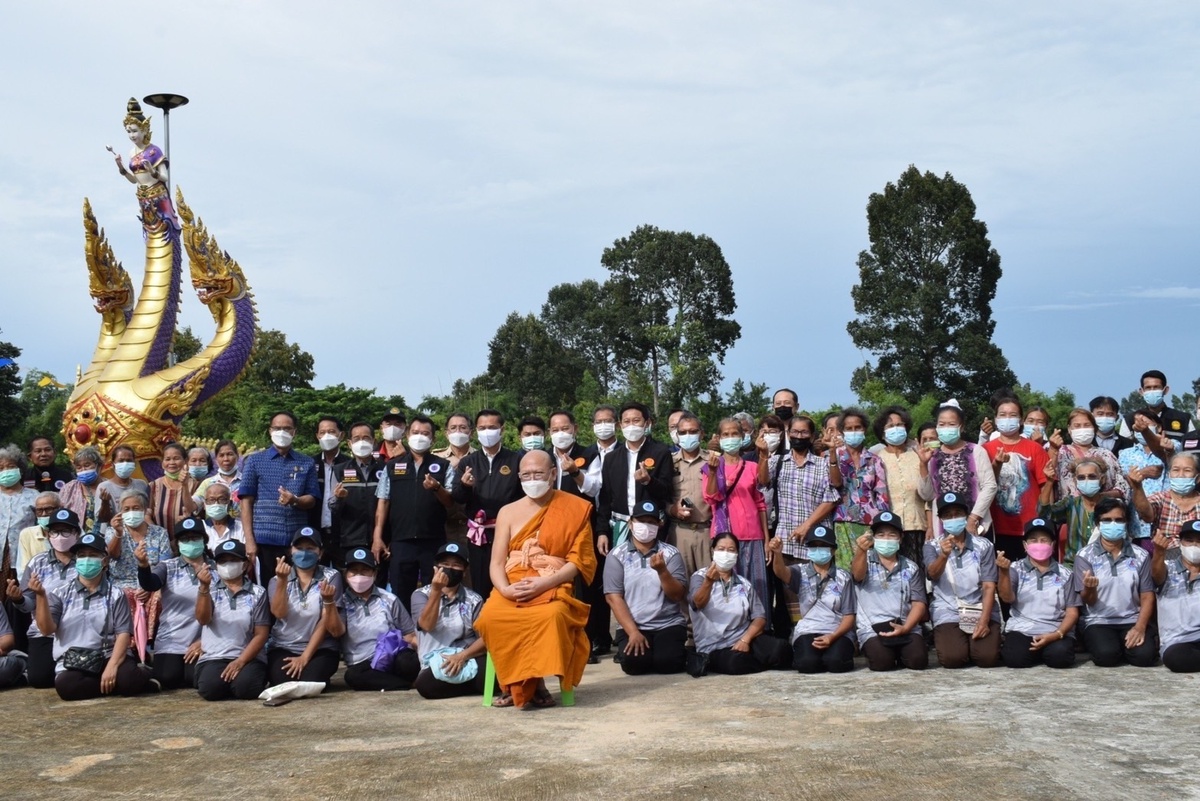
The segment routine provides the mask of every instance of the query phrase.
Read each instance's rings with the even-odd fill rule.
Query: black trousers
[[[394,691],[409,690],[420,671],[420,663],[415,650],[408,648],[398,652],[390,670],[385,672],[371,668],[371,659],[348,666],[343,674],[343,678],[347,686],[356,691]]]
[[[18,683],[26,671],[27,658],[10,654],[4,656],[0,656],[0,688],[6,688]]]
[[[793,645],[793,660],[792,667],[801,673],[814,674],[822,672],[839,673],[853,671],[854,645],[848,634],[837,638],[827,649],[816,649],[812,644],[819,634],[803,634],[798,637]]]
[[[290,546],[276,545],[266,545],[259,543],[257,547],[257,560],[260,585],[265,588],[269,585],[270,579],[275,576],[277,558],[282,557],[289,557],[291,552]]]
[[[326,648],[318,649],[302,671],[298,679],[294,679],[284,671],[283,663],[286,658],[299,656],[300,652],[292,652],[277,648],[273,648],[268,651],[267,666],[268,683],[273,686],[293,680],[328,683],[338,668],[340,660],[338,651]]]
[[[485,686],[485,657],[474,658],[477,668],[475,679],[467,682],[457,683],[445,682],[437,679],[429,668],[425,668],[420,671],[413,683],[413,687],[425,699],[442,699],[473,695],[483,695]]]
[[[28,641],[28,652],[27,678],[30,686],[39,689],[48,689],[55,686],[55,673],[56,665],[53,655],[53,637],[31,637]]]
[[[267,667],[262,661],[257,659],[245,665],[238,673],[232,682],[226,682],[222,677],[222,673],[233,660],[218,659],[199,662],[195,668],[196,678],[196,688],[203,699],[209,701],[219,701],[234,698],[241,700],[253,700],[258,698],[267,685]]]
[[[709,654],[708,672],[732,675],[745,675],[772,669],[785,669],[791,666],[791,648],[788,642],[763,633],[751,641],[749,652],[739,652],[729,648],[716,649]]]
[[[76,670],[65,670],[56,675],[54,685],[59,697],[66,701],[83,700],[101,697],[101,674],[91,674]],[[142,692],[150,679],[150,672],[137,664],[135,659],[128,658],[117,668],[116,683],[111,694],[123,696],[133,696]]]
[[[1162,660],[1165,667],[1172,672],[1183,673],[1191,673],[1200,672],[1200,640],[1191,642],[1182,642],[1171,645],[1162,653]]]
[[[606,557],[596,552],[597,568],[591,583],[584,588],[579,597],[591,606],[585,631],[593,649],[605,654],[614,644],[611,629],[611,609],[604,596],[603,589],[603,574]]]
[[[925,670],[928,666],[928,650],[923,636],[917,632],[905,636],[890,638],[874,636],[862,644],[861,651],[867,660],[869,669],[873,671],[889,671],[901,667],[912,670]]]
[[[490,541],[485,545],[479,546],[472,543],[467,544],[470,562],[469,571],[472,589],[476,592],[486,601],[492,589],[492,582],[490,576],[490,565],[492,550],[492,545]]]
[[[1158,650],[1157,644],[1152,634],[1148,630],[1142,644],[1134,648],[1125,648],[1125,636],[1133,625],[1104,625],[1093,624],[1083,627],[1083,638],[1085,646],[1096,666],[1103,667],[1117,666],[1125,662],[1138,667],[1151,667],[1157,662]]]
[[[686,652],[687,628],[684,624],[653,631],[641,630],[642,635],[646,638],[649,648],[639,656],[623,652],[630,639],[623,629],[618,629],[613,646],[622,654],[621,667],[626,674],[637,675],[652,673],[665,674],[679,673],[684,671],[686,666]]]
[[[1033,639],[1021,632],[1005,632],[1001,650],[1001,657],[1006,666],[1013,668],[1027,668],[1042,664],[1052,668],[1071,668],[1075,661],[1075,641],[1073,637],[1067,637],[1055,641],[1036,651],[1029,650]]]
[[[184,654],[171,654],[155,653],[153,657],[152,677],[159,681],[163,689],[177,689],[195,686],[195,663],[184,663]]]
[[[393,541],[391,546],[390,567],[390,580],[392,591],[408,610],[414,591],[430,583],[432,579],[436,552],[445,543],[445,539],[424,538]]]

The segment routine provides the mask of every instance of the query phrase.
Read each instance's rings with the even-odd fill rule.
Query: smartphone
[[[696,508],[690,498],[684,497],[680,502],[680,506],[684,508],[691,509]]]
[[[875,624],[872,627],[877,634],[890,633],[893,629],[893,623],[897,626],[903,626],[903,621],[898,618],[896,618],[889,621]]]

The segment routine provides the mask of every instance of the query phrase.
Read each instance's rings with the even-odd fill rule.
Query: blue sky
[[[954,176],[969,187],[1005,270],[994,305],[996,337],[1020,379],[1048,391],[1065,385],[1082,397],[1127,394],[1147,366],[1165,369],[1179,393],[1200,373],[1196,337],[1187,321],[1200,310],[1196,186],[1200,179],[1200,9],[1186,3],[1001,4],[693,3],[355,3],[353,13],[315,2],[136,4],[36,3],[9,8],[0,38],[6,125],[0,127],[0,250],[7,285],[0,337],[24,348],[22,363],[68,377],[90,355],[98,322],[87,294],[79,207],[86,195],[135,281],[143,256],[131,186],[118,176],[104,145],[129,150],[120,125],[126,98],[165,90],[186,94],[193,102],[172,116],[173,179],[221,242],[241,263],[258,297],[262,326],[282,329],[316,358],[317,383],[369,386],[416,401],[486,369],[487,342],[509,311],[537,311],[554,283],[603,277],[602,248],[644,223],[712,236],[732,266],[743,337],[726,358],[725,376],[797,388],[806,407],[850,401],[850,372],[864,360],[846,334],[857,253],[866,246],[865,204],[909,165]],[[182,318],[205,340],[213,323],[188,288]],[[800,286],[782,303],[779,285],[794,280]]]

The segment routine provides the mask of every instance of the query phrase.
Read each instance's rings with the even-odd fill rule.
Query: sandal
[[[538,690],[526,706],[526,709],[530,708],[541,709],[553,707],[557,705],[553,697],[545,688]]]
[[[504,694],[499,697],[494,699],[491,705],[496,708],[506,708],[514,706],[514,702],[512,696],[509,694]]]

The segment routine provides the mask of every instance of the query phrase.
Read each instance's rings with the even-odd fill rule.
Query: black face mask
[[[777,407],[773,410],[775,415],[785,422],[786,422],[792,418],[794,414],[794,410],[790,407]]]
[[[800,438],[796,437],[791,437],[790,442],[791,447],[795,452],[804,453],[810,451],[812,446],[811,438],[807,437]]]
[[[455,587],[461,584],[464,576],[464,570],[456,568],[442,567],[441,569],[446,576],[448,587]]]

